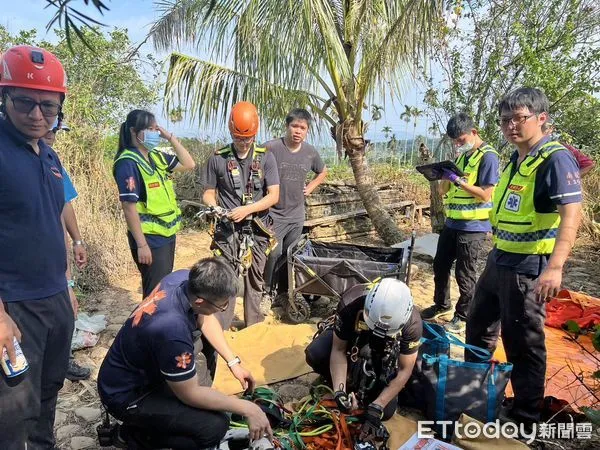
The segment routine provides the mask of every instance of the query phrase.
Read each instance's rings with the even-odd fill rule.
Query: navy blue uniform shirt
[[[558,205],[564,205],[578,202],[582,202],[582,195],[579,171],[579,167],[571,152],[566,149],[557,151],[551,154],[547,161],[541,164],[536,173],[534,192],[534,202],[536,210],[544,213],[556,211]],[[497,265],[509,268],[518,273],[539,276],[546,266],[550,255],[526,255],[507,252],[494,248],[492,256]],[[531,150],[529,154],[533,156],[538,152],[541,146],[551,140],[550,135],[541,139]],[[511,157],[511,162],[516,163],[519,153],[515,151]],[[515,172],[517,166],[513,165],[513,169]]]
[[[55,152],[40,140],[38,156],[27,142],[28,138],[21,134],[8,119],[0,119],[0,297],[3,302],[11,302],[44,298],[54,295],[67,289],[65,272],[67,264],[65,244],[61,216],[64,204],[64,192],[61,162]]]
[[[119,192],[119,200],[133,203],[142,202],[146,202],[147,196],[146,190],[139,167],[136,162],[130,159],[125,159],[118,162],[115,167],[114,176]],[[175,240],[175,235],[168,237],[151,234],[145,234],[147,243],[150,248],[159,248]],[[179,162],[176,156],[162,152],[168,164],[167,171],[172,172]],[[137,249],[137,244],[130,231],[127,233],[130,249]],[[129,149],[143,157],[137,148],[134,147]],[[149,164],[154,168],[154,162],[150,159]]]
[[[110,407],[119,409],[124,407],[144,394],[168,381],[184,381],[193,377],[196,372],[194,356],[194,340],[193,333],[197,328],[196,320],[187,296],[187,287],[189,270],[179,270],[166,276],[148,297],[136,308],[120,330],[109,350],[101,367],[98,378],[98,388],[102,401]]]

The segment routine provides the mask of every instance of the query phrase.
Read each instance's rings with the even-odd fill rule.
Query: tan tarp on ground
[[[316,331],[316,326],[311,324],[289,325],[260,323],[237,332],[225,332],[227,342],[234,352],[242,360],[244,367],[250,370],[255,379],[258,386],[269,384],[297,377],[313,371],[305,362],[304,350],[311,341]],[[231,374],[222,358],[218,360],[216,377],[213,387],[226,394],[236,394],[242,392],[241,385]]]

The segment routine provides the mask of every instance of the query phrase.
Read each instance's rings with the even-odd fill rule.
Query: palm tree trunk
[[[405,129],[405,142],[403,158],[403,164],[407,163],[406,162],[407,149],[408,141],[408,126],[409,122],[406,122]]]
[[[365,208],[378,234],[388,246],[403,241],[404,238],[397,225],[384,207],[376,189],[376,184],[371,174],[365,154],[364,150],[349,152],[350,163],[353,171],[356,183],[356,187]]]

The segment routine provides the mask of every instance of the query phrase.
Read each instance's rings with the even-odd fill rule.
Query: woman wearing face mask
[[[153,114],[143,110],[133,110],[128,114],[125,122],[121,125],[118,150],[113,167],[113,174],[119,190],[119,196],[128,227],[128,239],[133,258],[142,276],[143,297],[148,296],[161,279],[172,271],[175,251],[176,233],[181,227],[181,212],[178,207],[171,177],[171,172],[192,170],[196,167],[194,160],[174,135],[158,125]],[[174,149],[176,156],[156,150],[161,138],[167,140]]]

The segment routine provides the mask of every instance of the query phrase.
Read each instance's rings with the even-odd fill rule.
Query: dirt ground
[[[55,427],[58,447],[65,450],[92,449],[100,448],[98,443],[95,429],[100,421],[100,403],[97,395],[96,380],[99,367],[114,337],[134,307],[141,299],[141,285],[139,275],[132,264],[129,276],[100,293],[80,299],[80,311],[90,314],[104,314],[108,322],[107,329],[101,333],[100,340],[95,347],[75,352],[76,360],[82,365],[93,368],[91,380],[73,383],[67,380],[59,395]],[[568,289],[579,290],[600,298],[600,250],[594,248],[586,242],[580,241],[566,268],[564,284]],[[210,238],[206,232],[190,232],[181,234],[178,239],[175,265],[177,269],[189,267],[199,259],[209,255]],[[433,279],[430,262],[418,259],[414,259],[416,270],[410,283],[417,306],[423,308],[429,305],[433,297]],[[299,378],[274,385],[285,401],[307,395],[310,382],[314,380],[314,373]],[[569,449],[600,448],[600,440],[596,429],[593,441],[566,441],[546,442],[546,448]],[[312,321],[317,322],[319,318],[326,317],[334,310],[335,305],[322,298],[314,304]],[[276,326],[279,322],[278,309],[274,307],[274,313],[266,319]],[[415,419],[419,418],[418,413],[408,410],[400,412]],[[452,298],[456,300],[458,293],[456,285],[453,280],[452,291]]]

